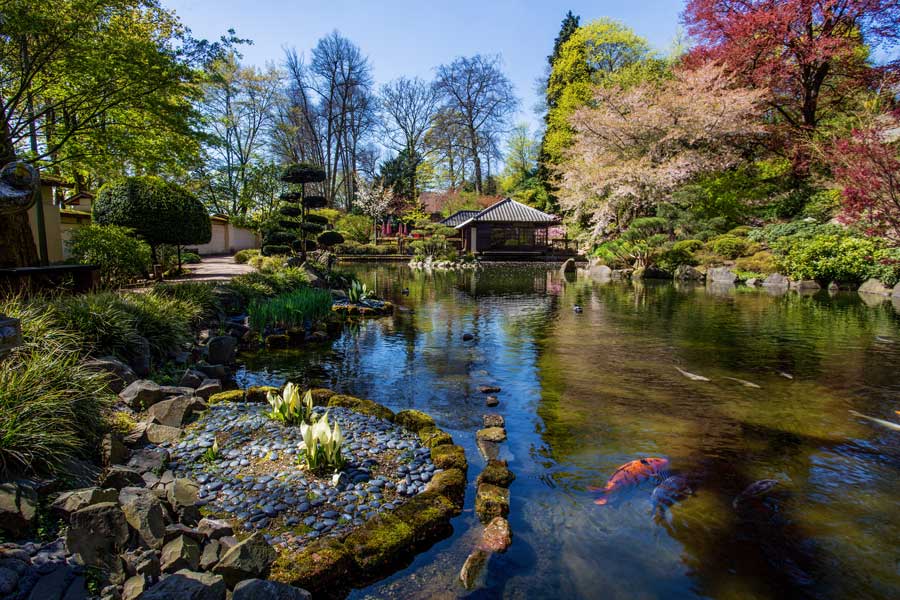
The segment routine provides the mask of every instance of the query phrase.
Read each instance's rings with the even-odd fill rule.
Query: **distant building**
[[[481,255],[500,254],[510,255],[514,254],[531,255],[548,253],[552,248],[547,230],[560,220],[556,217],[511,199],[507,198],[479,211],[467,210],[459,211],[440,222],[460,231],[463,251]]]

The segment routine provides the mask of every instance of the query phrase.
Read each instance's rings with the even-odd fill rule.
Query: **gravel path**
[[[198,264],[185,265],[191,271],[190,275],[177,278],[167,279],[168,282],[189,281],[226,281],[238,275],[249,273],[254,271],[252,266],[245,264],[239,264],[234,262],[233,255],[213,256],[203,257],[202,262]]]

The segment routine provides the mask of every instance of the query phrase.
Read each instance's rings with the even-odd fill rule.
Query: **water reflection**
[[[900,587],[898,495],[900,491],[900,434],[851,417],[849,409],[888,419],[900,408],[900,335],[897,315],[889,301],[869,307],[853,294],[770,295],[767,291],[653,283],[566,282],[554,269],[504,266],[477,273],[424,275],[401,267],[359,267],[359,277],[404,307],[392,317],[365,322],[327,346],[247,357],[242,383],[279,383],[287,378],[372,398],[396,409],[415,407],[431,412],[467,449],[472,480],[482,468],[473,440],[484,406],[478,386],[489,382],[502,386],[500,411],[506,418],[510,438],[503,450],[518,478],[512,487],[511,524],[516,538],[508,554],[492,558],[483,589],[466,595],[455,579],[479,526],[469,511],[454,521],[455,534],[416,559],[408,569],[355,595],[362,597],[558,597],[665,598],[892,597]],[[671,507],[663,520],[653,518],[650,482],[618,494],[611,506],[595,506],[587,485],[602,485],[618,465],[641,456],[662,456],[671,460],[671,471],[689,478],[696,493]],[[779,485],[769,494],[735,511],[733,499],[758,479],[778,479]],[[708,382],[688,380],[675,367],[710,378]],[[462,341],[465,332],[474,333],[475,341]]]

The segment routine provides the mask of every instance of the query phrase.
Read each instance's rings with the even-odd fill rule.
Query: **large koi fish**
[[[593,502],[598,505],[606,505],[609,500],[608,496],[619,489],[635,485],[646,479],[653,477],[659,477],[669,463],[668,459],[655,457],[650,457],[631,461],[619,467],[609,479],[604,488],[588,487],[592,491],[599,491],[604,495]]]

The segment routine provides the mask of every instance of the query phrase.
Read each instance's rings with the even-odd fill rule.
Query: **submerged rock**
[[[486,523],[498,516],[505,517],[509,512],[509,490],[492,484],[483,483],[478,486],[476,497],[475,510],[477,515],[482,522]]]
[[[859,294],[869,294],[883,296],[891,296],[894,290],[886,285],[881,281],[877,279],[872,278],[865,281],[858,289]]]
[[[468,556],[460,572],[460,580],[465,588],[469,590],[473,589],[480,575],[486,564],[489,557],[489,553],[481,549],[476,549]]]
[[[493,552],[505,552],[512,542],[510,529],[508,521],[504,518],[499,516],[492,519],[486,526],[483,532],[481,542],[479,546],[482,549]]]

